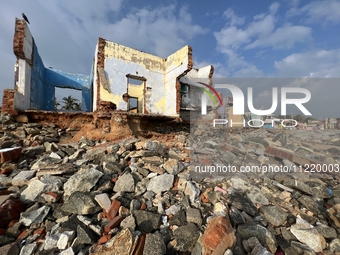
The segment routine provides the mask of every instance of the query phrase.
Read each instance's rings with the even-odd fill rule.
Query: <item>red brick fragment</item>
[[[13,226],[18,222],[20,221],[17,220],[13,220],[8,224],[7,228],[8,226],[8,228]]]
[[[210,255],[214,252],[216,254],[223,254],[225,250],[234,246],[236,239],[233,229],[229,222],[221,216],[219,216],[212,219],[209,224],[202,237],[202,245],[204,249],[204,255]]]
[[[205,198],[203,194],[201,192],[200,197],[203,203],[207,203],[210,202],[209,199]]]
[[[22,240],[27,237],[30,233],[30,231],[31,230],[27,229],[23,231],[17,238],[15,242],[21,241]]]
[[[120,205],[121,207],[121,202],[119,202],[119,201],[115,199],[112,203],[110,207],[109,212],[107,214],[107,218],[108,216],[109,220],[113,220],[118,212]]]
[[[22,157],[21,156],[22,147],[16,147],[18,148],[3,149],[0,151],[0,155],[1,159],[0,163],[3,163],[9,161],[15,160]]]
[[[142,236],[140,236],[136,247],[134,252],[133,255],[142,255],[143,253],[144,248],[145,244],[146,234],[145,231]]]
[[[115,228],[115,227],[119,226],[119,225],[123,219],[123,216],[118,216],[116,217],[108,223],[105,225],[104,230],[105,233],[109,233],[111,229]]]
[[[25,204],[24,206],[23,202],[18,199],[14,198],[10,198],[0,206],[0,228],[5,228],[12,220],[16,220],[19,219],[20,215],[21,211],[22,213],[25,208]]]
[[[147,205],[143,202],[140,208],[140,210],[145,210],[147,206],[145,206]]]
[[[39,234],[42,235],[46,233],[46,228],[45,227],[41,227],[37,229],[33,232],[34,236],[35,234]]]
[[[174,178],[174,182],[173,186],[176,187],[178,186],[179,179],[178,176],[175,176]]]
[[[13,169],[5,169],[1,170],[0,174],[11,174],[13,171]]]
[[[99,240],[99,242],[98,240],[99,244],[103,244],[110,240],[112,237],[112,235],[104,234],[103,235]]]
[[[12,192],[6,189],[5,190],[1,190],[0,192],[0,196],[3,195],[8,195],[12,193]]]

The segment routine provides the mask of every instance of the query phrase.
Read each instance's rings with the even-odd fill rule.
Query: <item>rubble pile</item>
[[[145,254],[149,255],[170,254],[253,254],[340,254],[340,185],[337,171],[319,172],[294,171],[300,168],[297,162],[322,162],[335,168],[340,162],[340,133],[335,130],[322,132],[283,132],[259,129],[241,132],[207,128],[202,124],[193,125],[191,132],[185,131],[175,132],[165,141],[132,137],[117,141],[93,140],[82,137],[78,142],[62,143],[74,135],[75,130],[61,130],[52,124],[38,124],[19,119],[15,121],[4,114],[0,144],[1,163],[0,182],[0,254],[40,254],[97,254]],[[281,165],[288,166],[289,171],[259,172],[241,171],[242,166],[262,165]],[[199,164],[219,164],[236,166],[237,171],[196,171]],[[292,161],[274,154],[278,149],[282,155],[295,155]]]

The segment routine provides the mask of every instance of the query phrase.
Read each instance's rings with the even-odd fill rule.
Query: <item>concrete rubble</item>
[[[68,142],[63,137],[73,138],[74,134],[68,133],[53,124],[23,123],[5,115],[0,133],[1,164],[0,181],[0,254],[76,254],[80,255],[91,254],[144,254],[148,255],[171,254],[217,255],[230,254],[340,254],[340,184],[339,180],[340,148],[340,134],[339,130],[311,131],[287,131],[256,129],[228,129],[206,129],[202,123],[168,133],[159,129],[159,137],[131,137],[115,141],[99,140],[83,137],[75,142]],[[286,166],[287,171],[241,171],[241,166],[257,166],[261,165]],[[237,171],[197,170],[197,164],[234,166]],[[298,171],[301,165],[321,163],[328,166],[327,171]]]

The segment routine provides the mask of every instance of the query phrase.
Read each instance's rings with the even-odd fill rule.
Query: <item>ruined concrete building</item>
[[[166,58],[166,59],[99,38],[96,48],[91,75],[73,74],[45,67],[37,46],[25,20],[16,19],[14,41],[14,52],[17,58],[15,66],[15,90],[4,90],[3,110],[12,111],[37,110],[54,111],[55,87],[82,90],[82,110],[87,112],[120,110],[130,112],[166,116],[176,118],[186,114],[189,88],[194,84],[189,79],[198,78],[212,78],[214,68],[210,66],[199,69],[193,69],[192,50],[190,46],[186,46]]]

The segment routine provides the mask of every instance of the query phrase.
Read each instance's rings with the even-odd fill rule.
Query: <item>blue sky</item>
[[[25,13],[31,23],[29,27],[37,45],[45,66],[69,72],[90,74],[96,44],[99,37],[163,57],[166,57],[187,44],[193,47],[194,67],[198,68],[211,64],[215,67],[214,77],[283,77],[340,78],[340,1],[329,0],[319,1],[286,0],[278,2],[270,1],[231,0],[225,1],[174,1],[170,0],[158,1],[151,0],[137,1],[107,0],[94,1],[84,0],[53,0],[49,1],[39,0],[33,1],[17,0],[15,1],[2,1],[0,11],[2,19],[0,26],[0,78],[0,97],[4,88],[14,88],[14,66],[16,59],[13,53],[13,41],[15,17],[21,18],[21,12]]]

